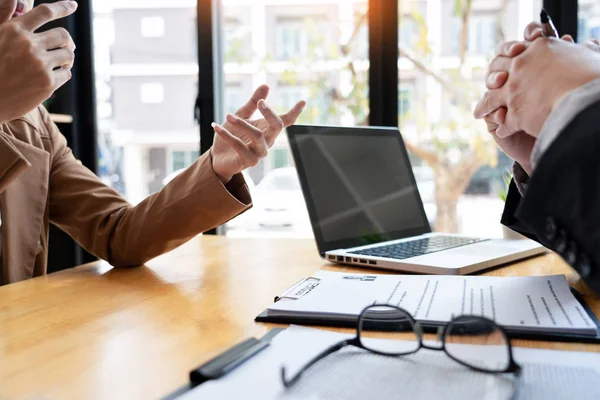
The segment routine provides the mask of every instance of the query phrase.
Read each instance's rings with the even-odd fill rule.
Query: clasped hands
[[[531,153],[547,118],[569,92],[593,80],[600,78],[600,43],[594,40],[582,45],[575,44],[568,34],[560,39],[543,37],[541,25],[537,23],[530,23],[525,30],[525,42],[511,41],[500,44],[486,74],[486,86],[488,90],[477,105],[474,114],[475,118],[485,120],[488,129],[501,149],[511,158],[520,164],[528,174],[532,175]]]

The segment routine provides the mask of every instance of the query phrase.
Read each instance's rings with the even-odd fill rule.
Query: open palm
[[[221,125],[213,124],[215,132],[214,144],[212,150],[213,168],[222,181],[226,182],[230,180],[232,176],[254,165],[267,156],[268,152],[283,129],[294,124],[306,105],[305,101],[299,101],[289,112],[280,116],[274,113],[267,105],[265,101],[269,93],[269,88],[266,84],[256,90],[250,100],[234,114],[228,115],[225,123]],[[250,119],[258,109],[264,118],[250,121]]]

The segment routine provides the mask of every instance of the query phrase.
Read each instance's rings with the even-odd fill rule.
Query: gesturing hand
[[[259,161],[267,156],[268,152],[283,129],[294,124],[306,105],[305,101],[300,101],[286,114],[279,116],[268,107],[265,101],[269,93],[269,88],[266,84],[258,88],[248,102],[234,114],[229,114],[226,121],[223,125],[213,124],[216,133],[212,150],[213,169],[223,183],[229,182],[234,175],[252,166],[257,165]],[[264,118],[251,121],[250,119],[258,108]]]
[[[57,28],[41,33],[34,33],[42,26],[49,22],[68,16],[76,11],[78,4],[74,1],[61,1],[49,4],[43,4],[20,16],[12,18],[17,9],[17,0],[7,0],[0,11],[0,74],[0,122],[5,122],[25,115],[51,96],[53,92],[66,83],[71,77],[75,46],[69,34],[65,29]]]

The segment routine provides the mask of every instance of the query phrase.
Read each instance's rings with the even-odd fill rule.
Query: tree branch
[[[465,2],[462,8],[462,13],[461,17],[462,23],[460,43],[460,66],[462,67],[464,64],[468,47],[468,33],[469,21],[471,16],[472,10],[472,0],[464,0]]]
[[[459,106],[470,113],[472,107],[470,103],[460,91],[450,82],[446,80],[443,76],[432,69],[419,60],[409,51],[399,46],[399,51],[400,57],[403,57],[409,60],[418,70],[431,77],[447,92],[455,99],[458,106]]]
[[[484,165],[481,159],[476,155],[471,153],[470,155],[466,155],[452,170],[452,191],[454,196],[458,197],[464,193],[472,178],[479,168]]]
[[[404,143],[408,150],[418,156],[424,161],[433,169],[437,168],[441,164],[439,156],[435,152],[428,150],[413,143],[405,139],[404,138]]]

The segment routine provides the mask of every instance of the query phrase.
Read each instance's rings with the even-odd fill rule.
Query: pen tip
[[[540,15],[541,23],[548,23],[549,21],[549,17],[546,11],[542,8]]]

